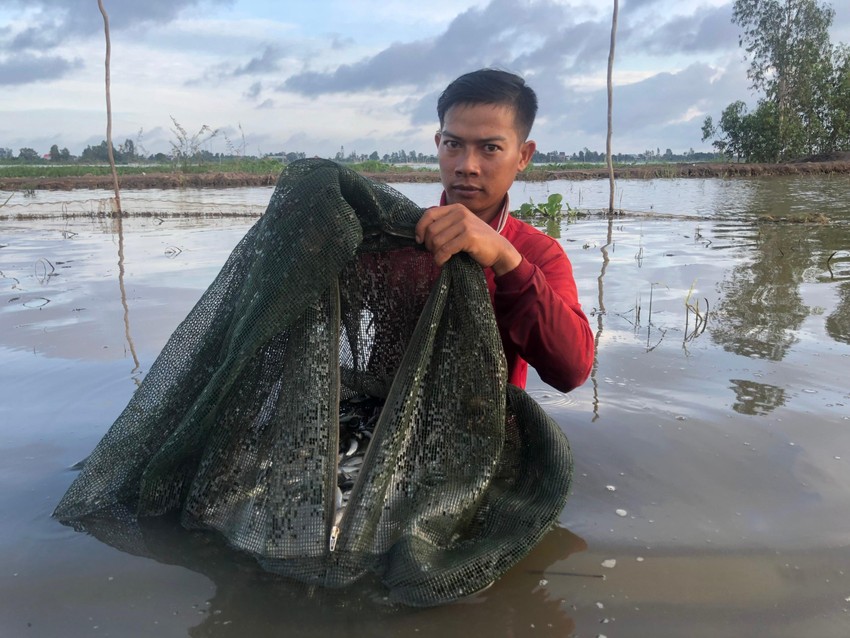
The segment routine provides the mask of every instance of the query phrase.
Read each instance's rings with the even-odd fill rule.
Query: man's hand
[[[441,267],[448,261],[451,256],[459,252],[466,252],[483,267],[491,267],[497,277],[512,271],[520,264],[522,257],[509,241],[503,237],[490,226],[461,204],[452,204],[427,209],[415,227],[415,236],[417,243],[424,243],[425,247],[433,254],[436,264]]]

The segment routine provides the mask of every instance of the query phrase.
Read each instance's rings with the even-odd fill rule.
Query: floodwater
[[[0,570],[0,633],[3,637],[148,636],[583,636],[850,636],[850,177],[620,181],[616,205],[629,211],[610,220],[595,213],[554,227],[573,264],[582,302],[598,340],[593,378],[566,396],[530,376],[529,390],[569,436],[577,465],[572,494],[556,528],[521,562],[486,592],[460,603],[427,610],[389,609],[364,588],[345,592],[312,590],[266,575],[213,540],[175,536],[166,525],[144,530],[154,557],[132,556],[50,519],[51,511],[75,475],[71,466],[86,456],[126,404],[170,334],[214,277],[231,249],[265,207],[271,189],[126,192],[124,208],[162,214],[116,221],[79,215],[108,210],[107,192],[15,194],[0,213],[54,215],[48,219],[0,222]],[[606,181],[517,184],[511,192],[514,204],[561,192],[574,208],[593,209],[606,205]],[[422,206],[437,200],[439,185],[397,185]],[[234,218],[168,216],[195,213],[244,215]]]

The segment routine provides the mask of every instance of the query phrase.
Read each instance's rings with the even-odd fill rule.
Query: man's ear
[[[439,147],[441,139],[441,132],[439,129],[435,134],[434,141],[435,139],[435,144],[439,150]]]
[[[536,143],[532,140],[528,140],[521,145],[520,151],[520,155],[517,172],[524,170],[531,161],[536,150]]]

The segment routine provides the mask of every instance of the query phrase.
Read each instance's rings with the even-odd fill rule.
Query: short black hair
[[[462,75],[449,84],[440,96],[437,103],[437,110],[441,129],[444,124],[446,114],[451,107],[458,105],[468,105],[487,104],[497,106],[508,106],[514,110],[517,129],[523,141],[528,138],[537,112],[538,105],[536,93],[525,83],[524,78],[509,72],[491,68],[485,68]]]

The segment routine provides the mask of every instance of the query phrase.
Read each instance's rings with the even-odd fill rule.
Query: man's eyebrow
[[[484,144],[488,143],[497,142],[503,142],[509,139],[505,136],[501,135],[494,136],[473,140],[475,142]],[[448,130],[445,129],[441,131],[441,137],[449,137],[458,140],[464,139],[460,136],[455,134]]]

